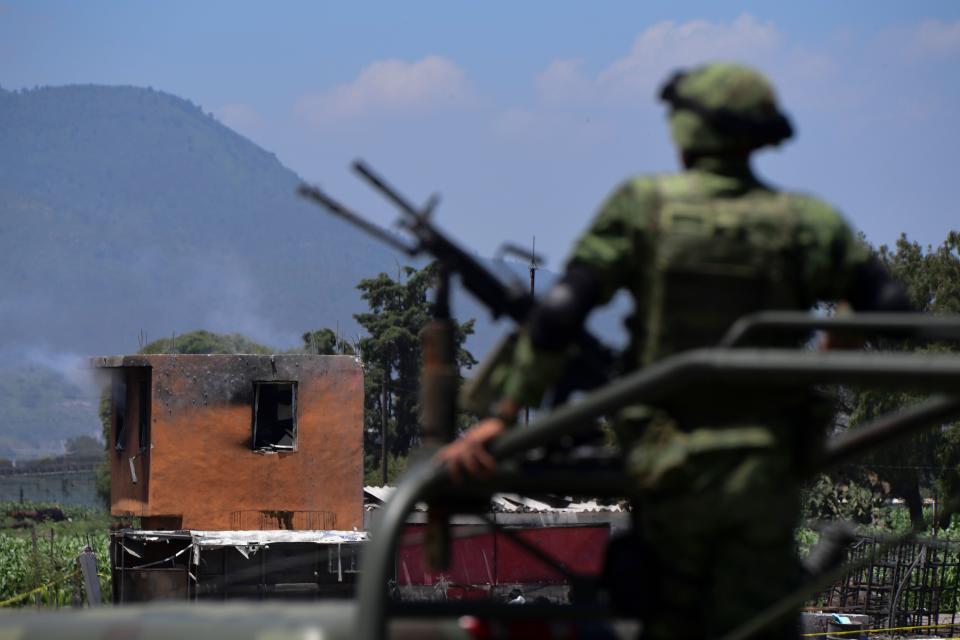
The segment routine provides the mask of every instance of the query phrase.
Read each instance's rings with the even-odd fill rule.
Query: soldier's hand
[[[824,331],[820,333],[816,341],[815,346],[816,350],[824,352],[826,351],[847,350],[859,350],[864,348],[866,341],[862,335],[843,332]],[[834,315],[841,317],[850,315],[854,313],[852,306],[847,301],[839,301],[836,305]]]
[[[445,465],[454,481],[459,482],[465,475],[471,477],[488,477],[496,470],[496,462],[486,449],[486,444],[507,429],[504,421],[498,418],[487,418],[472,426],[462,437],[439,450],[433,459]]]
[[[825,331],[818,338],[815,345],[816,350],[821,351],[852,350],[859,350],[863,349],[866,343],[865,339],[861,336]]]

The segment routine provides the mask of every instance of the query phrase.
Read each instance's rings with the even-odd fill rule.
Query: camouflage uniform
[[[780,117],[770,84],[756,72],[736,65],[709,65],[675,78],[663,93],[672,106],[671,127],[675,142],[686,155],[687,170],[679,175],[634,177],[615,190],[573,249],[569,264],[588,268],[599,288],[596,304],[606,303],[620,288],[631,292],[636,308],[628,324],[631,336],[629,370],[680,351],[715,344],[736,318],[751,312],[768,309],[808,310],[817,300],[846,299],[869,255],[834,208],[813,197],[776,191],[761,183],[749,169],[748,151],[789,137],[789,125],[765,129],[762,123]],[[642,607],[646,638],[716,637],[750,618],[794,586],[797,568],[791,533],[798,513],[799,470],[807,451],[799,443],[817,441],[816,420],[803,393],[777,397],[732,396],[715,386],[668,406],[632,407],[617,417],[629,469],[641,499],[636,521],[648,551],[645,575],[653,581]],[[505,396],[522,404],[537,404],[568,352],[538,348],[525,336],[518,342],[512,366],[502,371]],[[717,114],[740,117],[740,126],[717,125]],[[796,635],[795,619],[769,637]]]

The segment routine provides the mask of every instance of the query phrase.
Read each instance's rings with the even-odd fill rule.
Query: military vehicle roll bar
[[[817,317],[805,312],[783,311],[765,311],[747,315],[735,321],[717,346],[732,347],[741,345],[760,334],[775,332],[779,334],[805,334],[817,330],[829,330],[836,333],[885,334],[901,339],[959,341],[960,337],[960,323],[952,316],[934,316],[906,313],[873,313]]]
[[[960,318],[930,317],[917,314],[864,314],[842,317],[817,317],[806,313],[772,312],[747,316],[733,325],[719,347],[683,352],[623,377],[560,408],[524,428],[513,429],[491,443],[488,451],[500,462],[592,426],[595,420],[632,404],[654,404],[703,383],[720,381],[725,385],[766,389],[827,384],[851,384],[942,393],[911,409],[880,418],[829,443],[824,464],[836,463],[918,427],[960,417],[960,359],[957,355],[848,351],[818,352],[786,349],[734,348],[763,331],[809,332],[813,330],[891,334],[898,338],[960,340]],[[587,475],[544,472],[520,473],[506,465],[490,480],[453,485],[444,468],[429,460],[410,468],[380,512],[363,556],[359,584],[360,637],[370,640],[387,637],[388,615],[460,615],[473,613],[512,617],[522,616],[521,610],[459,601],[443,603],[390,603],[387,586],[394,563],[394,551],[409,514],[420,500],[455,507],[458,501],[489,497],[497,491],[545,491],[573,495],[630,495],[625,473],[608,471]],[[565,605],[547,609],[559,617],[578,614]],[[603,607],[590,607],[579,615],[596,616]]]

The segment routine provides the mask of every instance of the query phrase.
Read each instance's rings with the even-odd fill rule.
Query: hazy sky
[[[960,2],[691,2],[460,2],[454,1],[352,2],[0,1],[0,86],[11,89],[79,83],[146,85],[189,99],[271,152],[307,180],[317,181],[386,224],[393,214],[346,171],[349,161],[361,155],[418,201],[437,189],[444,196],[438,215],[442,225],[483,254],[491,254],[503,239],[527,243],[533,235],[555,266],[604,196],[622,179],[632,173],[673,170],[676,162],[654,92],[671,69],[713,59],[741,60],[756,65],[772,77],[800,135],[794,141],[757,159],[761,175],[777,185],[817,193],[838,205],[872,242],[892,242],[901,231],[925,243],[938,243],[950,228],[960,228],[958,149],[960,129]]]

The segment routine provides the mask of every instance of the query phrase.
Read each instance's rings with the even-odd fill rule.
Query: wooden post
[[[99,607],[101,604],[101,598],[99,580],[98,576],[96,555],[88,544],[78,557],[78,562],[82,573],[88,606],[91,607]]]

